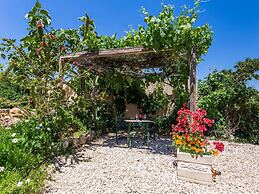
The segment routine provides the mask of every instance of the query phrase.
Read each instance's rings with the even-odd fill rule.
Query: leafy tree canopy
[[[199,93],[200,97],[199,101],[199,105],[207,110],[211,117],[217,121],[213,133],[217,136],[221,136],[223,135],[228,137],[233,136],[240,137],[254,143],[258,143],[258,137],[259,133],[258,129],[259,121],[259,91],[247,85],[247,81],[253,78],[258,79],[259,63],[259,59],[249,59],[249,58],[242,62],[239,62],[235,65],[234,70],[215,71],[209,75],[205,80],[199,82]]]

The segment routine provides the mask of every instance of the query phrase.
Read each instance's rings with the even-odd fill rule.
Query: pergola
[[[103,71],[117,67],[125,69],[133,69],[158,68],[162,68],[169,64],[171,64],[175,61],[180,60],[187,60],[189,67],[189,78],[188,82],[189,96],[189,104],[190,110],[195,111],[196,109],[196,58],[195,49],[193,49],[188,53],[175,52],[175,49],[166,49],[158,51],[153,50],[144,48],[136,47],[138,48],[129,48],[109,49],[101,51],[95,52],[88,52],[88,51],[72,53],[61,56],[59,62],[59,78],[62,83],[63,81],[63,69],[64,63],[76,61],[80,69],[83,69],[90,65],[95,69]]]

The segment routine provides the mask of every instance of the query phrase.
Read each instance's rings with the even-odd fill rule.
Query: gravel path
[[[161,138],[156,141],[152,140],[149,150],[142,146],[142,140],[135,139],[133,145],[135,148],[130,149],[126,147],[126,142],[125,138],[121,138],[118,145],[112,136],[107,136],[94,142],[90,145],[86,145],[79,154],[79,162],[74,164],[70,162],[65,163],[60,172],[57,172],[52,175],[52,181],[48,181],[46,185],[46,193],[66,194],[108,193],[112,194],[133,193],[224,193],[259,193],[259,146],[248,144],[241,144],[225,142],[225,151],[216,160],[217,169],[223,173],[217,178],[217,182],[210,186],[200,185],[183,181],[177,179],[176,174],[175,160],[176,160],[175,154],[171,147],[171,141],[167,138]]]

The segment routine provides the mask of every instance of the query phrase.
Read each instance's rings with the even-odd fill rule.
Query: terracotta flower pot
[[[196,157],[192,157],[189,153],[182,152],[178,150],[177,151],[177,175],[178,179],[184,180],[196,183],[204,184],[209,185],[213,184],[212,167],[214,156],[208,155],[200,156]]]

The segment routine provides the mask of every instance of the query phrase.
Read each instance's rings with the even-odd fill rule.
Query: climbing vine
[[[201,59],[202,55],[206,54],[212,40],[212,33],[211,28],[206,24],[198,27],[195,23],[198,18],[200,3],[196,1],[193,8],[184,7],[179,15],[175,14],[174,7],[170,5],[163,5],[160,13],[156,16],[149,13],[146,9],[142,9],[145,25],[140,26],[136,29],[130,28],[123,37],[119,38],[115,35],[109,36],[100,35],[96,32],[96,28],[94,22],[87,14],[79,19],[82,23],[77,29],[54,29],[51,25],[51,18],[47,10],[43,9],[38,0],[35,5],[32,9],[26,16],[28,23],[28,34],[18,42],[13,39],[3,38],[0,47],[1,57],[8,59],[8,66],[6,70],[1,73],[1,77],[8,78],[12,83],[22,87],[30,93],[27,96],[27,106],[37,110],[43,114],[50,112],[57,107],[61,107],[62,97],[63,94],[57,86],[57,77],[59,57],[67,53],[82,51],[96,51],[113,48],[136,47],[143,47],[148,49],[152,49],[158,52],[164,49],[172,49],[172,53],[185,56],[184,59],[177,60],[170,63],[163,69],[162,74],[154,75],[150,75],[144,74],[143,78],[147,81],[152,80],[152,82],[167,80],[167,84],[173,86],[175,96],[171,100],[175,105],[180,106],[186,99],[188,93],[187,88],[187,83],[189,71],[188,62],[191,49],[195,47],[198,63]],[[94,93],[96,98],[88,98],[89,107],[94,104],[95,109],[98,113],[98,107],[105,102],[108,96],[112,94],[117,101],[123,103],[120,99],[126,97],[135,77],[128,72],[120,75],[121,71],[119,65],[115,73],[119,76],[108,76],[114,73],[115,69],[99,74],[90,67],[83,71],[79,71],[80,64],[75,60],[72,65],[66,65],[64,71],[65,76],[64,80],[75,90],[79,92],[79,95],[91,97]],[[80,91],[80,83],[75,79],[85,77],[85,82],[88,88],[89,93],[82,94]],[[152,98],[160,98],[161,103],[167,102],[163,96],[153,94]],[[159,104],[152,104],[153,108],[149,107],[150,110],[162,106]]]

